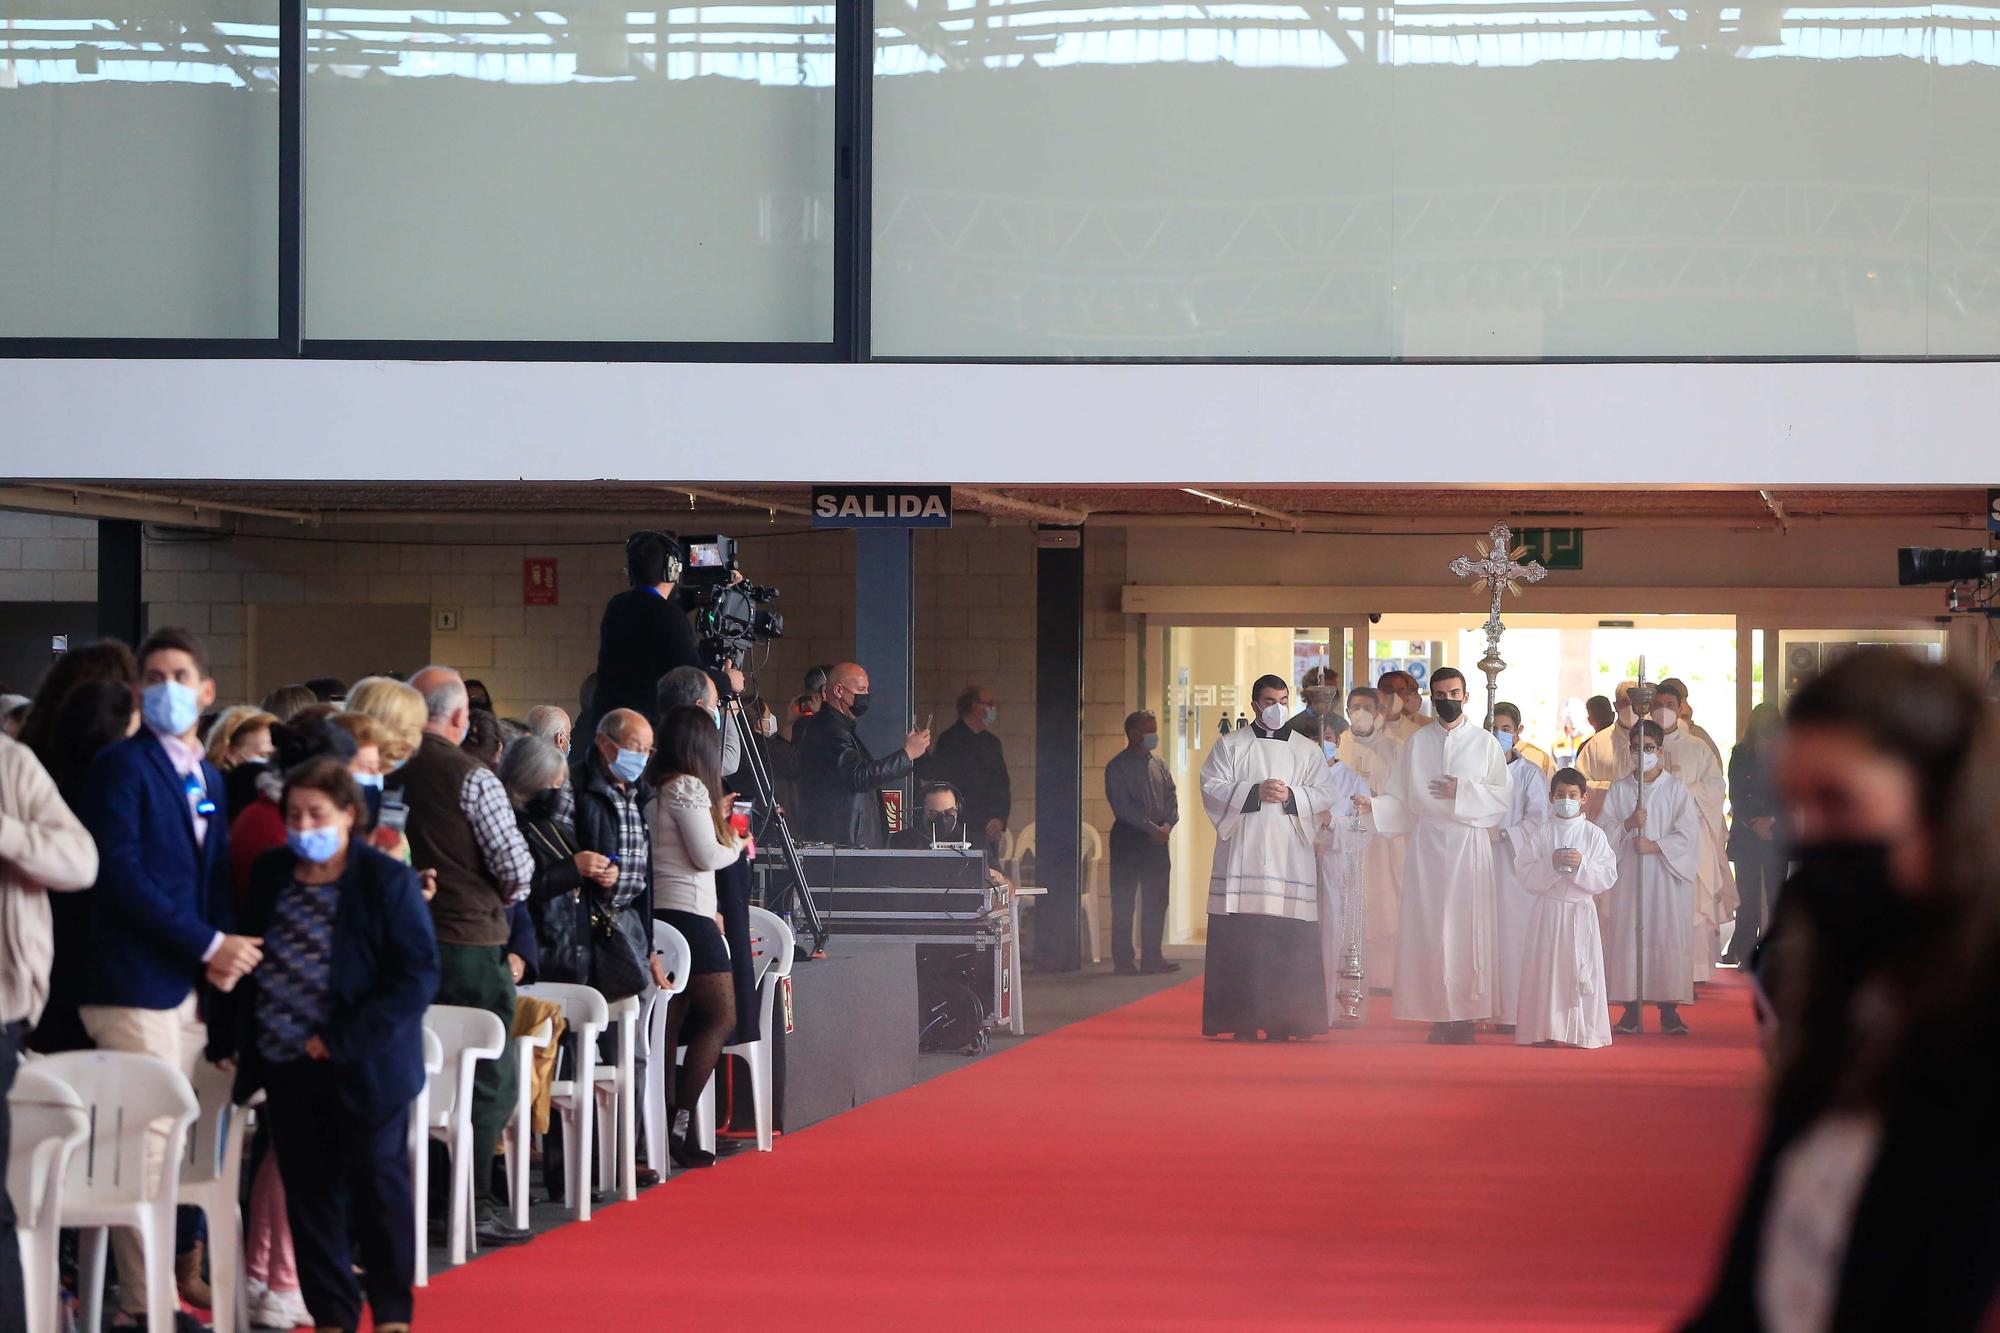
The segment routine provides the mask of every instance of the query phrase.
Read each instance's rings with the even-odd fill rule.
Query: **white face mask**
[[[1658,766],[1660,756],[1657,751],[1646,751],[1639,755],[1640,770],[1645,773],[1653,772]]]
[[[777,731],[777,723],[774,715],[766,714],[760,719],[759,726],[760,733],[767,738],[774,736]]]
[[[1367,712],[1355,712],[1350,715],[1350,723],[1351,729],[1357,737],[1365,738],[1373,735],[1377,726],[1377,719],[1374,714]]]
[[[1665,707],[1653,709],[1651,716],[1653,721],[1665,731],[1671,732],[1677,728],[1679,720],[1679,715],[1675,710]]]
[[[1259,720],[1264,729],[1274,731],[1280,728],[1285,724],[1288,715],[1284,704],[1272,703],[1261,710]]]
[[[1567,820],[1579,817],[1582,813],[1583,803],[1579,800],[1572,798],[1560,798],[1551,803],[1551,811],[1557,818]]]

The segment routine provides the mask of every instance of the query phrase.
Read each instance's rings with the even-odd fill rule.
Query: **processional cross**
[[[1487,683],[1486,727],[1490,731],[1494,724],[1494,710],[1497,699],[1497,678],[1506,665],[1500,656],[1499,647],[1505,627],[1501,619],[1502,596],[1509,591],[1520,596],[1522,583],[1536,583],[1546,577],[1548,570],[1537,561],[1518,562],[1529,548],[1512,546],[1513,533],[1505,522],[1495,524],[1490,533],[1490,541],[1475,541],[1479,559],[1461,555],[1450,563],[1449,572],[1462,578],[1471,578],[1491,590],[1490,615],[1483,627],[1486,638],[1486,653],[1477,666],[1484,673]]]

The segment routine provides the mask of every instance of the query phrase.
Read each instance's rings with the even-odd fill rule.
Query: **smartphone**
[[[399,799],[389,798],[382,802],[377,821],[377,826],[399,834],[405,832],[409,816],[409,806]]]

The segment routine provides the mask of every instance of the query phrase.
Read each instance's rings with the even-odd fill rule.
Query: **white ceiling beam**
[[[216,511],[196,512],[163,503],[142,503],[43,486],[0,486],[0,509],[91,519],[118,519],[208,530],[221,530],[223,517]]]

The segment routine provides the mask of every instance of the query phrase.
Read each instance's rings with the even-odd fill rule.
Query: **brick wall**
[[[0,511],[0,601],[65,602],[95,602],[96,596],[97,525],[94,520]]]

